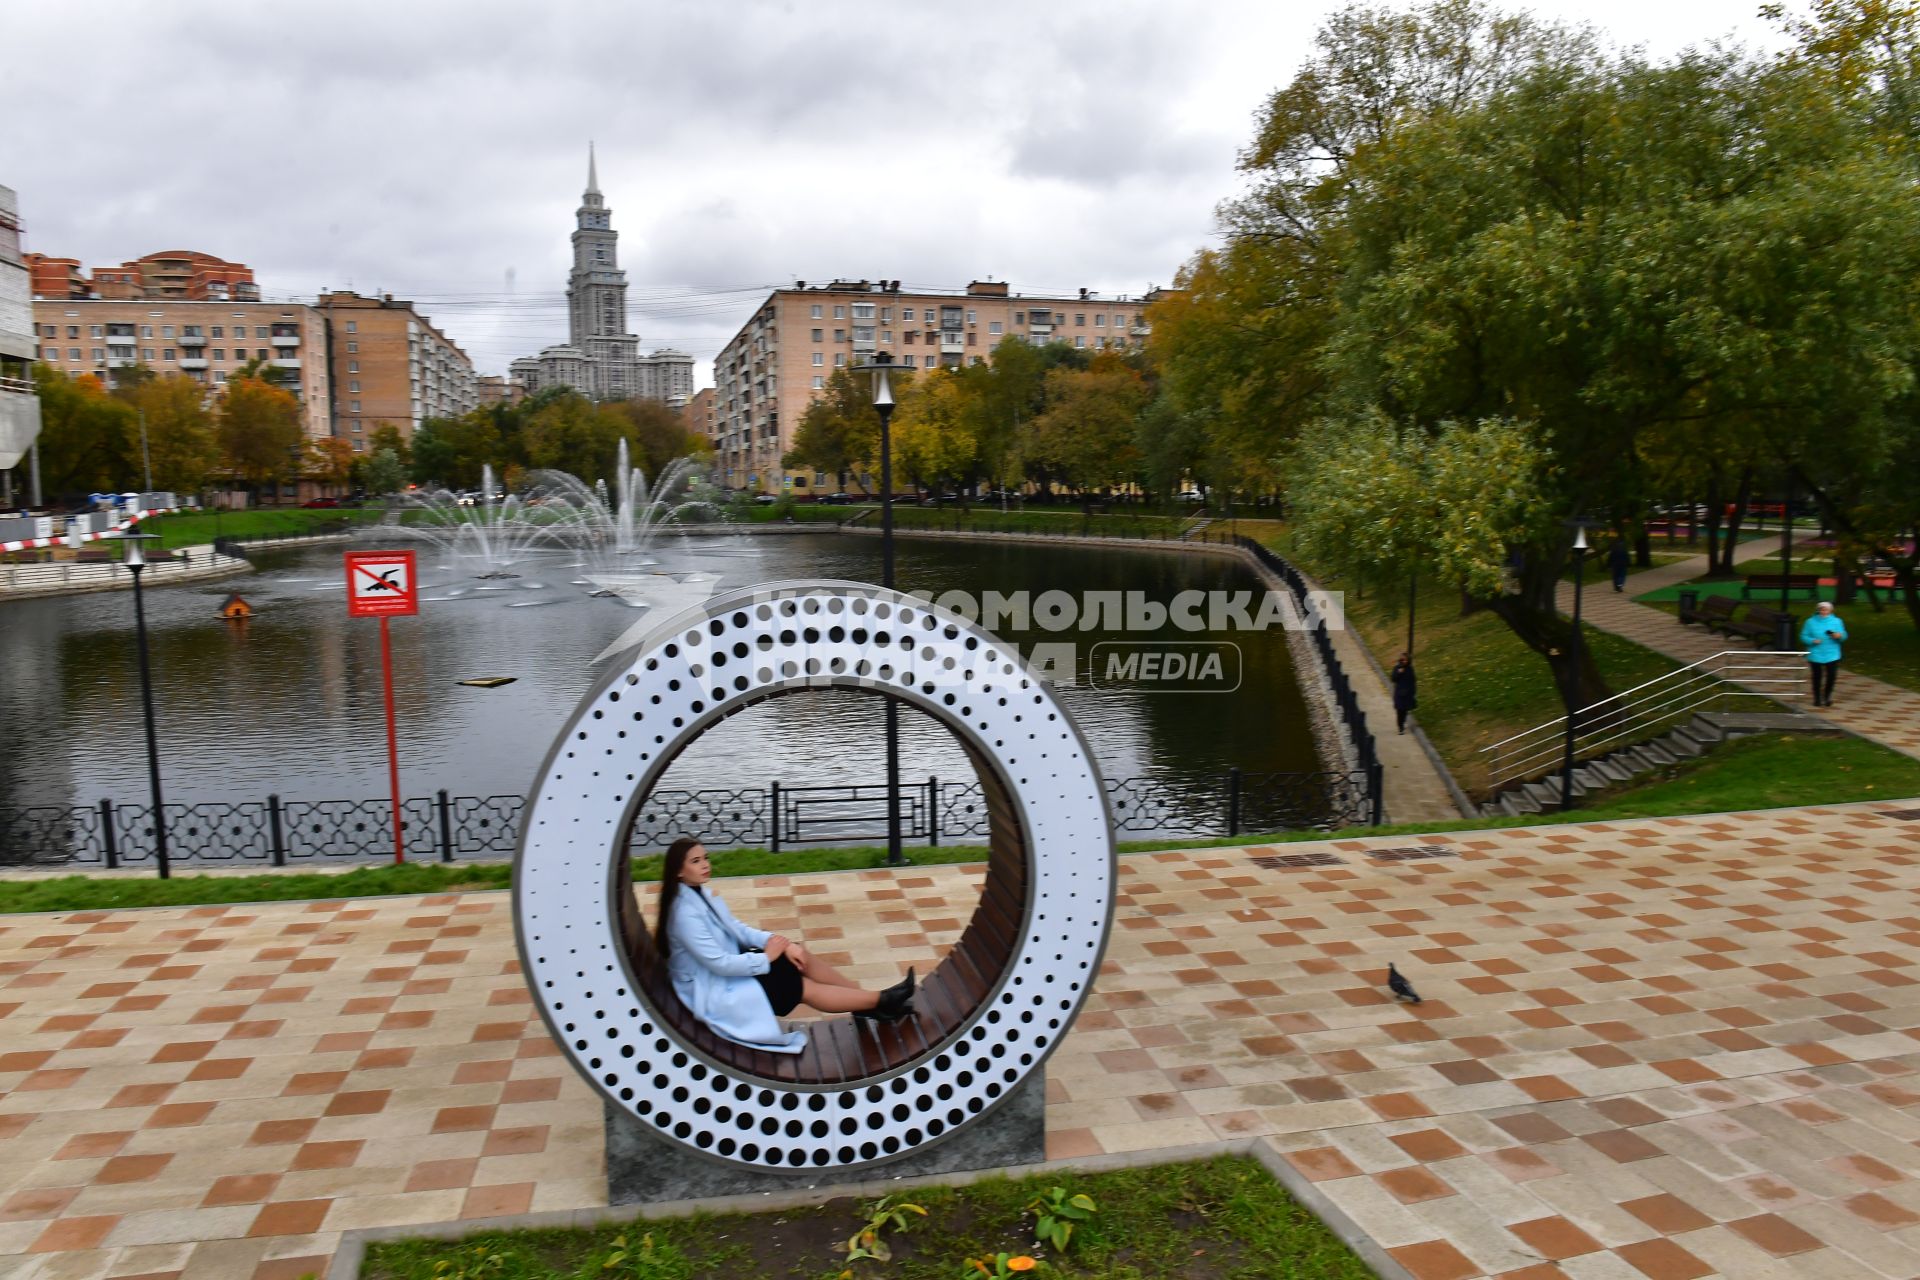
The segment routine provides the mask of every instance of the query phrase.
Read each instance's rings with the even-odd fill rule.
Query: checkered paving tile
[[[1089,1008],[1048,1068],[1049,1153],[1057,1157],[1263,1136],[1420,1280],[1920,1277],[1920,822],[1895,816],[1911,802],[1432,836],[1455,855],[1392,862],[1367,856],[1409,838],[1125,857],[1114,937]],[[520,985],[505,894],[0,917],[0,1276],[42,1280],[148,1276],[291,1277],[323,1269],[345,1229],[600,1204],[603,1160],[597,1103],[556,1054]],[[729,904],[875,983],[936,959],[957,938],[980,886],[977,867],[725,881]],[[1417,1007],[1395,1003],[1382,986],[1392,959],[1426,997]],[[1335,852],[1339,865],[1259,864],[1279,852]]]

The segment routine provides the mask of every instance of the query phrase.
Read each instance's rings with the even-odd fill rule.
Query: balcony
[[[302,361],[298,356],[280,355],[271,360],[272,367],[291,370],[297,370],[301,367]]]
[[[209,362],[204,355],[183,355],[177,362],[179,368],[186,370],[206,370],[209,366]]]
[[[943,331],[941,335],[940,348],[942,354],[963,352],[965,348],[965,335],[955,331]]]
[[[1151,330],[1149,325],[1142,323],[1137,323],[1129,329],[1129,333],[1133,336],[1142,338],[1150,336]]]
[[[139,362],[131,349],[126,349],[123,354],[111,348],[104,364],[109,368],[123,368],[133,366]]]
[[[300,342],[299,334],[275,334],[271,337],[272,346],[279,348],[289,348],[298,346]]]
[[[184,347],[204,347],[208,341],[205,335],[197,334],[182,334],[176,341],[177,345]]]
[[[23,455],[36,440],[42,425],[40,403],[31,380],[0,376],[0,457]]]

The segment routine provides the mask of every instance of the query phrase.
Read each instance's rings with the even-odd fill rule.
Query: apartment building
[[[477,378],[478,404],[482,407],[491,407],[495,405],[516,406],[526,397],[526,387],[501,375],[484,375]]]
[[[315,307],[327,322],[331,343],[336,435],[349,441],[356,452],[366,452],[368,438],[381,426],[393,426],[407,440],[426,419],[462,415],[480,404],[480,385],[469,357],[407,300],[396,300],[389,293],[370,298],[347,290],[322,295]]]
[[[97,298],[115,300],[258,301],[261,297],[250,267],[191,250],[168,250],[110,266],[96,267],[89,280],[78,259],[26,254],[35,298],[50,300]]]
[[[40,406],[30,372],[38,348],[30,304],[30,277],[20,249],[20,224],[16,194],[11,188],[0,186],[0,505],[13,505],[13,472],[34,446],[41,428]],[[28,494],[37,503],[38,494]]]
[[[709,387],[699,391],[689,398],[681,411],[688,430],[698,434],[711,443],[717,445],[716,435],[718,428],[716,389]]]
[[[974,281],[961,293],[903,292],[898,281],[839,280],[823,285],[797,281],[793,288],[775,290],[720,353],[715,362],[715,462],[728,488],[766,491],[789,490],[802,497],[837,478],[783,469],[781,463],[806,408],[835,368],[865,363],[882,350],[905,369],[949,368],[984,362],[1001,341],[1064,342],[1081,349],[1131,348],[1146,341],[1145,307],[1154,298],[1104,297],[1083,289],[1073,298],[1019,295],[1006,282]]]
[[[215,391],[239,368],[257,359],[277,370],[282,384],[301,400],[305,433],[316,440],[333,434],[325,317],[315,308],[304,304],[161,300],[66,299],[37,299],[31,304],[40,360],[74,378],[89,373],[111,386],[117,370],[139,364],[162,374],[179,373]]]

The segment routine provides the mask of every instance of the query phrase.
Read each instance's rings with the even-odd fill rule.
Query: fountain
[[[718,578],[701,572],[671,574],[648,570],[655,562],[646,555],[661,527],[692,507],[710,508],[711,503],[674,501],[694,472],[694,463],[684,458],[669,463],[651,484],[640,469],[631,467],[628,441],[618,442],[616,472],[611,490],[604,479],[590,486],[572,474],[556,470],[534,471],[526,494],[496,498],[494,471],[485,465],[480,496],[469,505],[445,490],[416,496],[414,502],[427,513],[421,521],[401,526],[437,546],[455,566],[472,567],[478,580],[518,578],[513,569],[540,551],[564,549],[585,553],[585,558],[564,566],[584,573],[571,584],[590,588],[591,596],[616,598],[633,607],[651,607],[656,615],[705,598]],[[507,590],[502,584],[471,588],[478,591]]]

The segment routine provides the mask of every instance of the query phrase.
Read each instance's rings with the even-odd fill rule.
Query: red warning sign
[[[378,617],[416,615],[418,602],[415,554],[412,550],[394,551],[358,551],[345,553],[349,615],[357,617]]]

